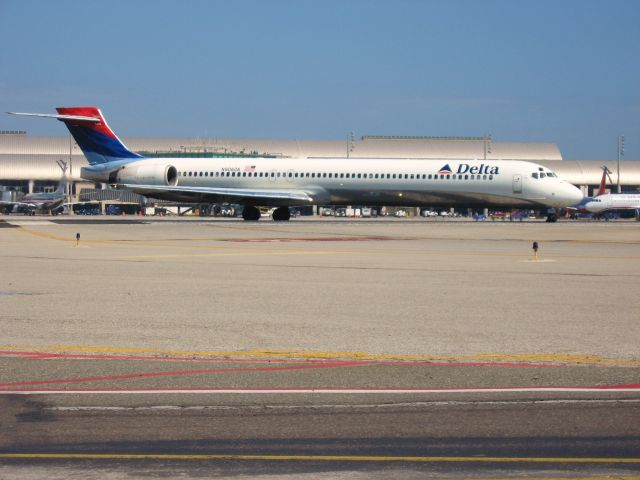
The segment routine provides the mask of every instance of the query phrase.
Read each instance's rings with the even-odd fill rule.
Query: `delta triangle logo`
[[[441,168],[438,173],[441,174],[452,174],[452,172],[451,168],[449,164],[447,164]]]

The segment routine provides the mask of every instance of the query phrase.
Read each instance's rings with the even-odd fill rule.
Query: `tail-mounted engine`
[[[169,165],[137,165],[134,163],[125,165],[115,172],[110,177],[110,183],[148,185],[154,185],[173,186],[177,185],[178,179],[178,172],[175,166]],[[113,176],[115,181],[111,182]]]

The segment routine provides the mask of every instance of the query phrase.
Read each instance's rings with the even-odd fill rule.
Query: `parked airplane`
[[[587,203],[585,207],[587,211],[599,215],[612,214],[620,212],[633,212],[636,218],[640,220],[640,194],[621,194],[607,194],[596,197],[590,202]]]
[[[43,192],[26,194],[18,201],[12,202],[0,201],[0,208],[6,212],[15,211],[21,212],[27,215],[34,215],[37,213],[46,213],[57,214],[61,212],[64,203],[67,197],[66,192],[66,187],[68,183],[66,177],[66,162],[59,160],[58,163],[63,172],[63,176],[60,181],[56,190],[50,193]]]
[[[611,180],[610,174],[610,170],[606,166],[602,166],[603,172],[598,192],[593,196],[584,196],[580,202],[573,206],[567,207],[567,211],[571,213],[571,218],[577,218],[578,214],[588,214],[592,213],[586,209],[586,205],[594,200],[598,196],[604,194],[606,189],[606,180],[608,176]]]
[[[633,194],[613,193],[605,194],[606,178],[610,173],[606,166],[603,166],[603,175],[599,191],[597,195],[589,200],[584,206],[587,211],[596,215],[600,216],[609,214],[633,212],[636,218],[640,220],[640,194]]]
[[[289,206],[313,205],[423,206],[511,208],[558,208],[576,204],[583,197],[579,189],[560,179],[550,169],[531,162],[487,160],[441,160],[378,158],[226,158],[215,159],[195,158],[148,159],[129,150],[109,128],[100,110],[95,107],[57,107],[58,114],[8,113],[59,119],[64,122],[87,158],[89,166],[81,169],[81,177],[96,182],[104,182],[154,198],[193,203],[235,203],[244,205],[244,220],[258,220],[260,216],[259,206],[276,207],[272,216],[274,220],[289,220]],[[556,221],[556,214],[549,214],[549,221]]]

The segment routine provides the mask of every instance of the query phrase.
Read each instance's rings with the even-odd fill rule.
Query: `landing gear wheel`
[[[245,221],[258,221],[260,218],[260,211],[257,207],[251,206],[245,206],[243,210],[242,216]]]
[[[289,221],[290,217],[290,213],[288,207],[279,207],[273,212],[272,217],[274,221]]]
[[[552,213],[548,215],[546,221],[548,223],[553,223],[557,222],[558,218],[557,214],[553,213]]]

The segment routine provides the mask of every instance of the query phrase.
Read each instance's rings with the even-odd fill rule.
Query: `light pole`
[[[492,138],[490,133],[489,135],[485,136],[484,141],[484,160],[486,160],[489,153],[490,155],[492,151],[491,148],[491,140]]]
[[[72,197],[73,193],[73,183],[72,162],[73,140],[71,133],[69,136],[69,180],[68,184],[69,198],[69,211],[70,215],[73,215]]]
[[[623,155],[624,157],[624,144],[625,138],[622,134],[618,136],[617,160],[617,193],[621,193],[620,174],[620,160]]]
[[[353,151],[354,147],[354,135],[355,135],[354,131],[351,131],[349,135],[347,137],[347,158],[350,158],[350,153]]]

